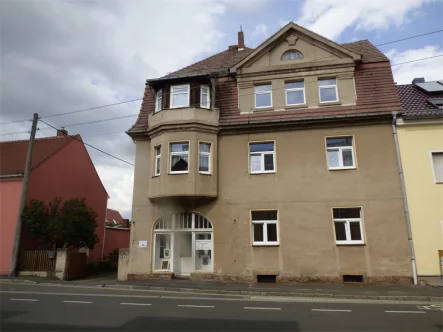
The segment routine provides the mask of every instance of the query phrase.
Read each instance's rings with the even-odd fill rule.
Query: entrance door
[[[195,233],[195,264],[194,266],[196,271],[208,271],[212,270],[212,233],[203,233],[197,232],[199,233]]]
[[[192,232],[177,232],[175,235],[175,245],[174,243],[175,251],[175,260],[174,273],[179,276],[190,276],[191,272],[193,272],[192,246]]]

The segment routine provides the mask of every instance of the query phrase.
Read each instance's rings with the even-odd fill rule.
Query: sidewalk
[[[173,291],[207,293],[239,295],[264,296],[309,297],[348,299],[387,300],[406,301],[420,301],[443,302],[443,288],[430,286],[398,285],[353,285],[331,284],[278,284],[260,283],[248,284],[202,281],[180,280],[182,279],[163,280],[116,281],[115,275],[107,275],[105,276],[93,277],[72,281],[66,281],[35,277],[0,277],[0,281],[5,282],[53,284],[63,285],[128,289]]]

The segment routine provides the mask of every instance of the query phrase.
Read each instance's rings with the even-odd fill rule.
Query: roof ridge
[[[49,140],[54,139],[65,139],[72,136],[81,136],[78,134],[74,135],[62,136],[53,136],[45,137],[35,138],[35,141]],[[4,141],[0,141],[0,144],[9,144],[16,143],[29,142],[30,139],[23,139],[21,140],[14,140]]]

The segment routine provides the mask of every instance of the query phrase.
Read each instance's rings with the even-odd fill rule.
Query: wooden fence
[[[28,251],[22,251],[20,256],[19,269],[21,271],[55,271],[56,259],[56,251],[40,250],[30,250]]]

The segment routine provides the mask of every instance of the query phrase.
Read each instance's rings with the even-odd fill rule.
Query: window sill
[[[268,243],[270,244],[262,243],[253,243],[252,246],[255,247],[277,247],[281,244],[277,243]]]
[[[303,108],[307,108],[308,106],[308,104],[299,104],[295,105],[286,105],[285,110],[289,110]]]
[[[153,175],[152,178],[156,178],[160,177],[160,174],[156,174],[158,175]]]
[[[355,170],[358,168],[356,167],[343,167],[341,168],[330,168],[327,170],[332,171],[340,171],[351,170]]]
[[[250,172],[250,175],[254,175],[269,174],[276,174],[276,171],[268,171],[266,172]]]
[[[270,107],[256,108],[255,108],[253,112],[265,112],[274,111],[274,109],[271,105]]]
[[[336,246],[363,246],[367,245],[363,242],[351,242],[347,243],[336,243]]]
[[[185,171],[181,172],[170,172],[167,174],[172,175],[176,175],[185,174],[189,174],[189,171]]]
[[[201,175],[211,176],[212,174],[208,172],[199,172],[200,176]]]
[[[319,102],[318,106],[332,106],[341,105],[341,102],[339,101],[332,101],[330,102]]]

